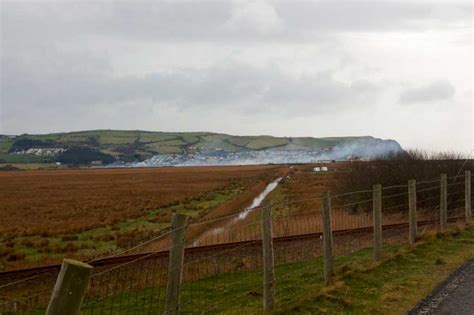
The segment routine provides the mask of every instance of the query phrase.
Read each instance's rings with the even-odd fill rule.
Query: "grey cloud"
[[[287,23],[297,29],[305,29],[317,32],[345,32],[374,31],[378,32],[400,30],[413,30],[417,31],[426,29],[435,28],[440,25],[447,26],[451,23],[462,21],[469,23],[472,17],[472,4],[468,1],[457,2],[425,1],[383,1],[363,0],[355,1],[347,0],[337,1],[326,0],[322,1],[279,1],[277,8]]]
[[[408,104],[422,102],[426,102],[447,100],[452,99],[455,93],[455,89],[452,84],[448,81],[436,81],[424,86],[419,87],[415,88],[408,88],[403,91],[400,95],[399,102],[403,104]]]
[[[88,53],[62,51],[53,45],[43,50],[48,53],[26,57],[11,55],[2,56],[2,75],[7,80],[2,80],[2,105],[8,109],[6,113],[21,115],[21,111],[37,108],[41,108],[49,112],[70,111],[86,113],[96,106],[108,106],[112,108],[118,104],[129,103],[137,104],[146,100],[151,100],[159,106],[173,106],[181,110],[192,108],[197,109],[227,108],[235,112],[248,113],[262,112],[287,113],[294,116],[341,110],[373,101],[377,96],[380,89],[377,85],[361,80],[350,82],[345,82],[335,79],[333,72],[328,71],[305,77],[293,77],[274,65],[257,67],[241,63],[225,62],[202,69],[175,70],[166,72],[154,72],[145,76],[119,76],[113,72],[107,59]]]
[[[2,20],[3,34],[7,40],[18,41],[37,41],[40,34],[43,39],[60,40],[69,40],[79,37],[95,36],[112,37],[130,40],[191,41],[250,41],[275,40],[302,41],[337,32],[411,30],[429,30],[439,27],[458,26],[460,22],[470,23],[472,16],[472,4],[468,1],[446,3],[435,1],[414,2],[370,1],[334,1],[330,0],[316,1],[272,1],[255,3],[251,1],[147,1],[103,1],[91,2],[87,1],[61,2],[44,1],[34,2],[3,1]]]
[[[132,75],[122,76],[114,72],[107,58],[91,53],[63,50],[54,45],[43,44],[34,55],[5,54],[0,57],[2,70],[0,127],[5,133],[9,130],[50,130],[79,129],[94,126],[110,126],[107,116],[120,117],[122,126],[126,126],[133,116],[138,121],[146,120],[150,115],[160,117],[165,113],[180,111],[184,113],[222,112],[233,117],[255,117],[260,114],[270,117],[277,117],[281,114],[290,117],[308,116],[319,113],[341,112],[354,106],[360,106],[367,99],[377,98],[380,88],[371,83],[362,81],[344,82],[336,79],[333,72],[329,71],[305,77],[293,77],[274,65],[258,67],[247,64],[224,61],[207,68],[157,71],[141,76]]]
[[[36,50],[34,54],[29,55],[21,54],[2,54],[1,59],[2,79],[1,84],[2,95],[1,102],[4,107],[13,106],[30,108],[36,106],[53,107],[71,104],[87,105],[91,106],[101,100],[102,92],[107,85],[112,73],[111,68],[107,60],[94,54],[83,52],[61,52],[51,47],[44,47]]]

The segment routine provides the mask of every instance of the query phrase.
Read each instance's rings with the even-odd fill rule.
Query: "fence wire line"
[[[418,203],[431,200],[438,199],[439,201],[440,197],[441,196],[435,196],[431,197],[423,199],[418,199],[417,197],[417,203]],[[447,196],[449,197],[450,196],[461,193],[462,192],[466,192],[463,190],[459,190],[461,191],[452,192],[448,192]]]
[[[361,204],[373,201],[373,199],[371,198],[369,199],[364,200],[357,202],[356,202],[345,204],[338,206],[331,207],[331,209],[339,209],[352,206]]]
[[[94,259],[96,260],[89,261],[86,263],[91,263],[105,259],[111,258],[123,255],[124,254],[134,250],[141,247],[145,246],[162,238],[166,236],[171,234],[173,232],[183,229],[184,229],[188,226],[183,226],[178,228],[172,229],[158,236],[146,241],[126,250],[117,253],[112,255],[100,258]]]
[[[21,283],[38,278],[45,275],[55,272],[58,272],[58,270],[47,270],[49,271],[45,271],[37,275],[22,279],[9,283],[2,285],[0,285],[0,289],[1,289],[17,284]]]
[[[454,176],[454,181],[458,178],[464,167],[474,151],[474,148],[471,148],[471,150],[464,161],[455,177]]]
[[[386,190],[396,188],[404,188],[408,187],[408,184],[400,184],[400,185],[384,186],[382,186],[382,190]]]
[[[231,252],[244,248],[261,242],[261,240],[253,240],[255,241],[250,241],[247,243],[225,251],[214,254],[190,261],[183,263],[183,267],[191,264],[194,263],[221,256],[221,255],[230,253]],[[169,270],[176,270],[180,268],[179,265],[178,267]]]
[[[438,204],[428,208],[422,208],[417,210],[421,211],[425,211],[424,212],[430,211],[434,209],[437,209],[441,206]],[[449,202],[448,200],[448,205],[454,203],[462,201],[464,201],[464,198],[461,198],[454,201]],[[448,208],[448,212],[450,211],[457,210],[462,208],[464,207],[457,207],[459,208],[449,209]]]
[[[373,191],[373,189],[369,190],[362,190],[356,191],[345,193],[334,195],[330,197],[332,198],[337,198],[346,196],[355,194],[364,193],[372,193]]]
[[[409,202],[403,204],[400,204],[395,206],[387,207],[383,207],[382,205],[382,212],[388,210],[390,210],[398,208],[409,205]]]
[[[440,178],[436,179],[423,181],[416,181],[416,184],[420,184],[419,185],[431,183],[440,182]]]
[[[435,186],[437,187],[431,187],[422,189],[418,189],[417,188],[416,193],[418,193],[426,191],[435,190],[439,190],[440,188],[440,186]]]
[[[457,185],[462,185],[460,184],[464,185],[466,183],[462,182],[453,182],[455,183],[450,183],[445,186],[449,187]]]
[[[382,195],[381,199],[382,197],[382,199],[386,199],[394,197],[398,197],[400,196],[407,195],[408,193],[408,191],[405,192],[396,194],[388,195]]]
[[[90,277],[92,278],[96,278],[105,274],[113,271],[136,262],[141,261],[147,258],[157,254],[157,252],[152,252],[147,254],[146,254],[134,260],[129,261],[118,265],[111,268],[95,274]]]

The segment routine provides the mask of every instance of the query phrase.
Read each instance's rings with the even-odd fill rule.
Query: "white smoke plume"
[[[348,139],[343,141],[335,146],[319,150],[284,150],[277,148],[262,150],[245,150],[238,152],[229,152],[219,149],[211,149],[203,152],[192,154],[160,154],[142,162],[132,163],[113,164],[112,166],[139,167],[181,166],[235,165],[274,164],[311,163],[328,160],[346,160],[355,159],[372,160],[387,154],[398,152],[402,150],[401,146],[394,140],[385,140],[368,137],[366,138]]]

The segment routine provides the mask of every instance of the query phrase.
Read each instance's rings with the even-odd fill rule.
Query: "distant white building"
[[[324,166],[322,168],[321,166],[321,171],[326,172],[328,171],[328,167]]]
[[[320,172],[321,171],[321,167],[314,167],[313,171],[316,172]]]
[[[38,156],[53,156],[62,153],[66,151],[66,149],[62,148],[28,148],[30,149],[18,151],[13,153],[18,155],[25,154],[30,154]]]

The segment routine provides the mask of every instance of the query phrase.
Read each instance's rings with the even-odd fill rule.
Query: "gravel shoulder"
[[[426,297],[414,308],[408,312],[409,315],[422,314],[454,314],[459,315],[470,314],[468,315],[474,314],[474,257],[465,263],[442,282]]]

